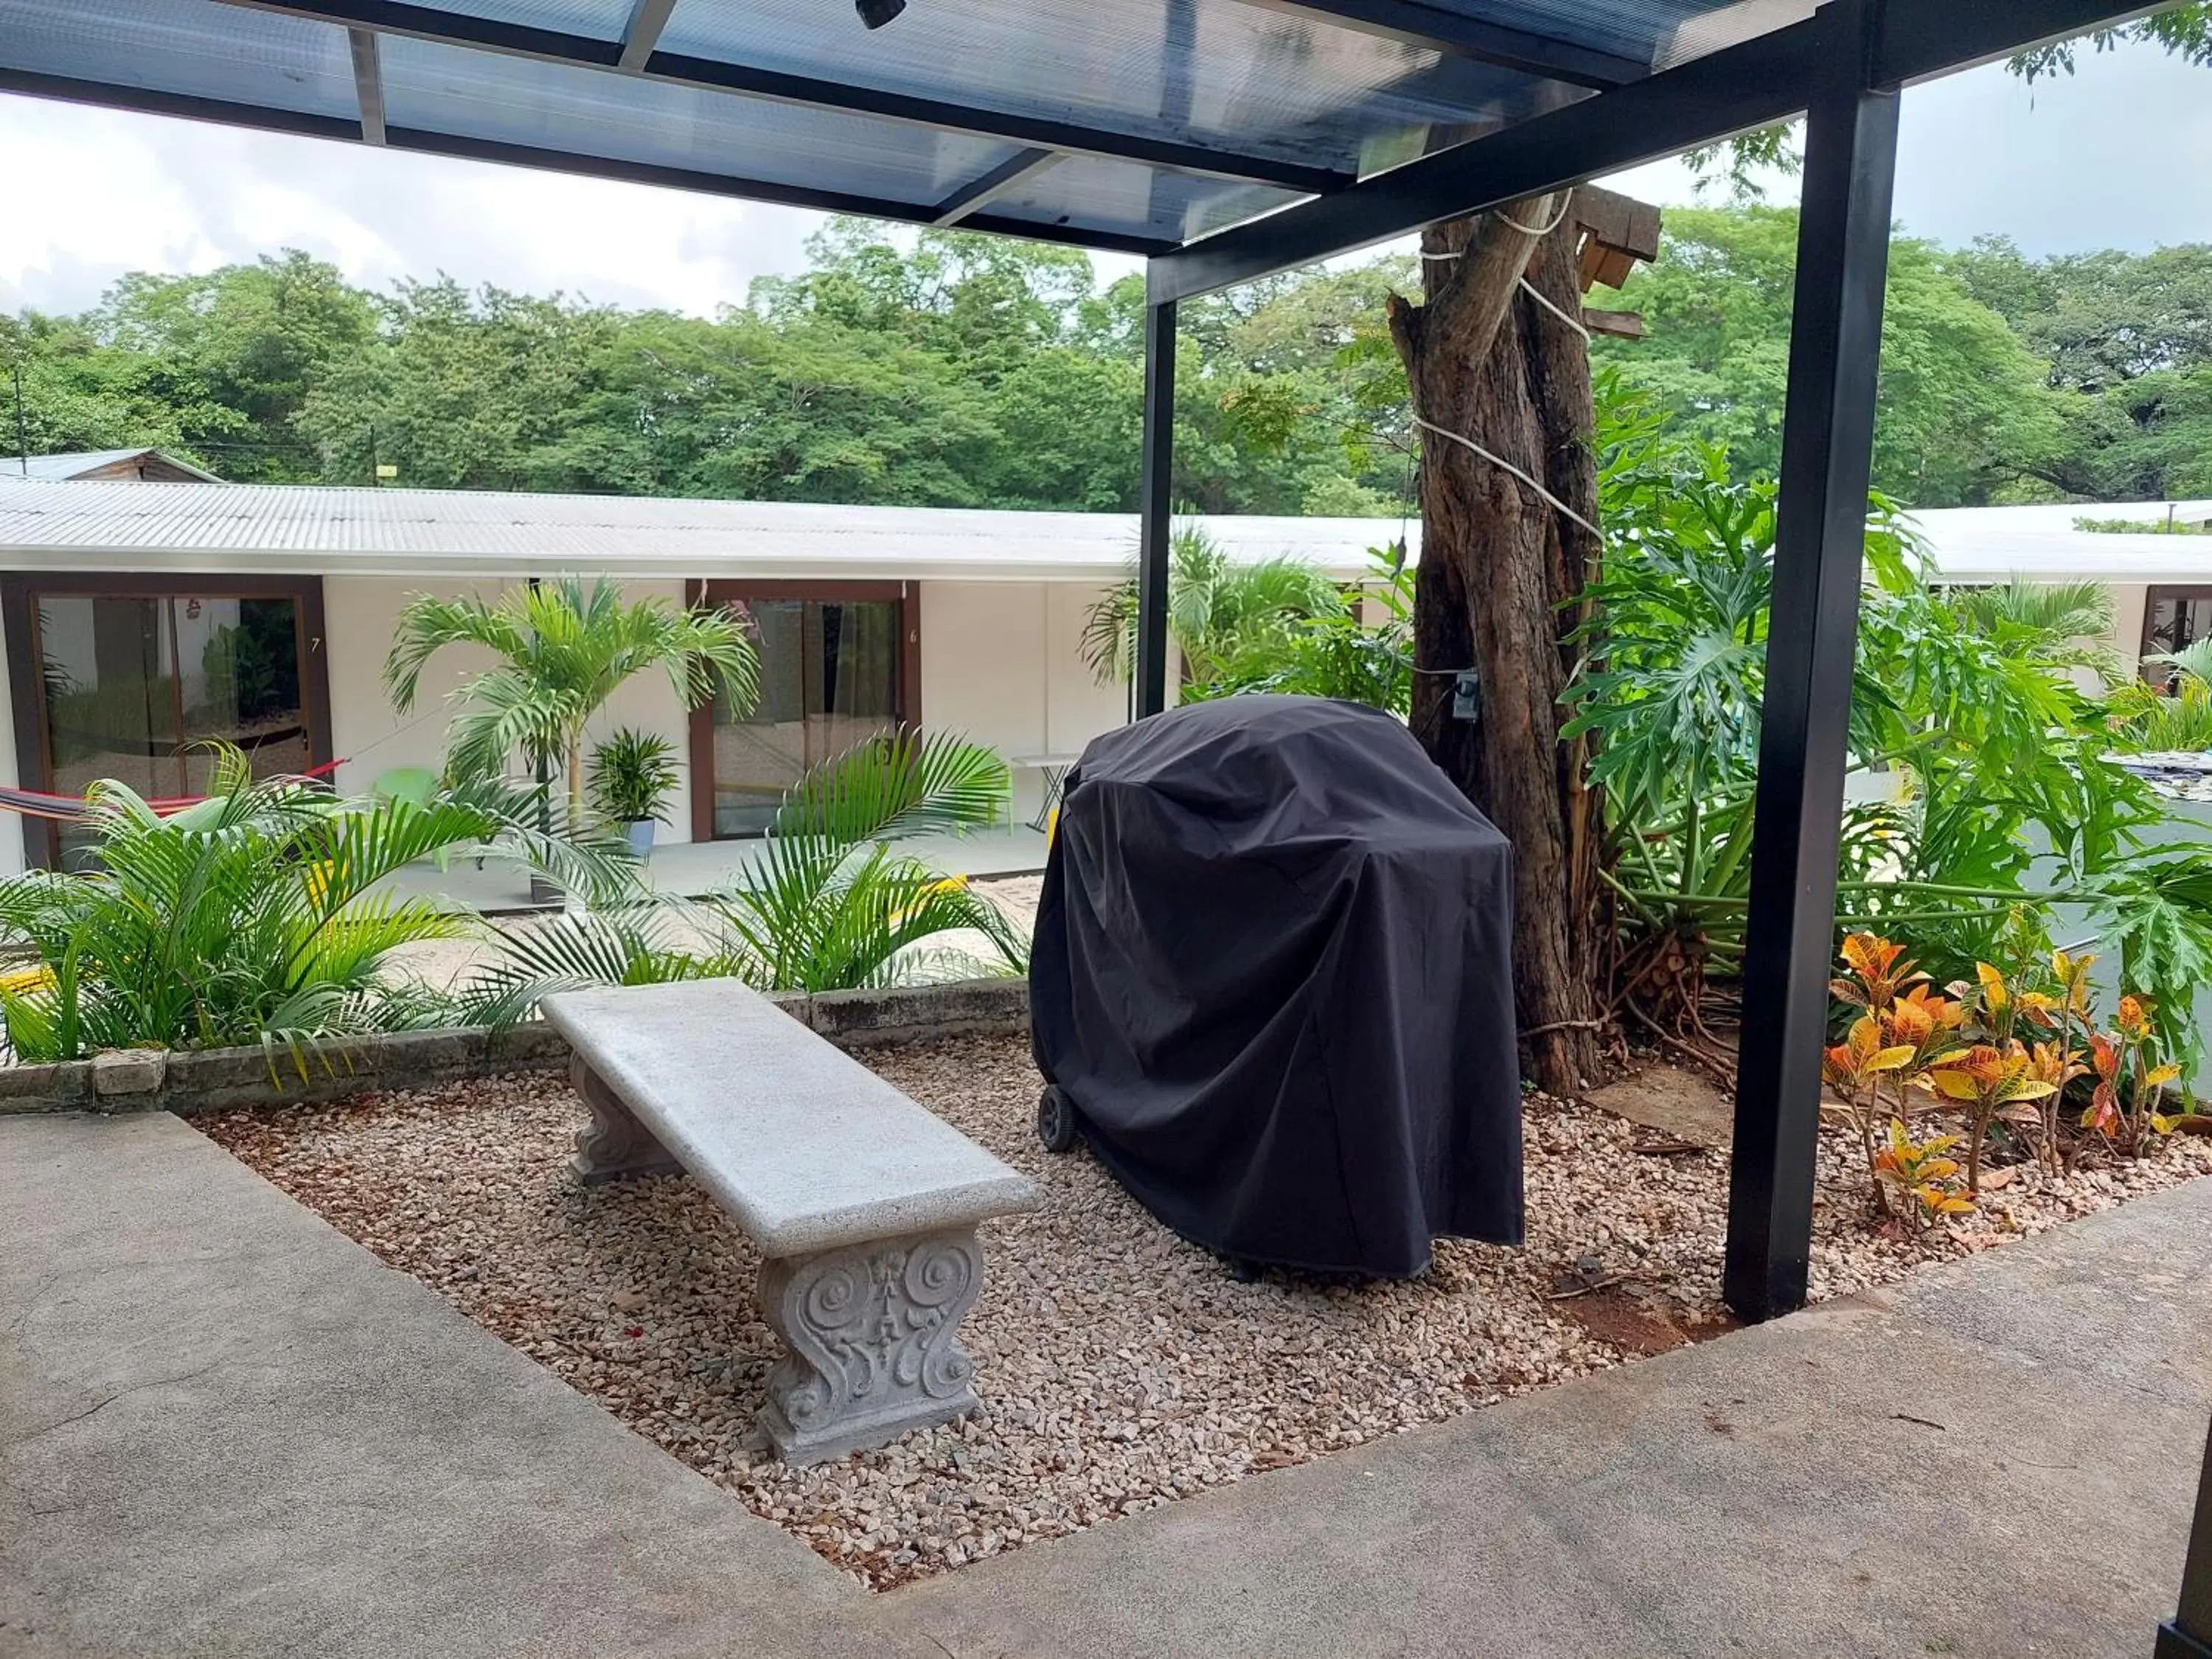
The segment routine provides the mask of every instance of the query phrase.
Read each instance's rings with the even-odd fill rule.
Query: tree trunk
[[[1598,538],[1497,463],[1433,430],[1423,429],[1420,478],[1424,542],[1416,581],[1413,731],[1438,763],[1515,847],[1514,988],[1528,1075],[1545,1091],[1573,1096],[1596,1077],[1599,1058],[1597,802],[1584,783],[1584,744],[1561,742],[1559,702],[1577,653],[1565,640],[1582,618],[1575,599],[1596,572]],[[1520,287],[1522,277],[1570,317],[1580,315],[1575,228],[1557,195],[1430,230],[1422,241],[1425,269],[1425,303],[1390,298],[1391,331],[1407,370],[1416,416],[1520,468],[1586,520],[1597,520],[1593,404],[1586,341]],[[1454,720],[1454,671],[1473,667],[1480,677],[1480,720]],[[1536,238],[1509,221],[1537,228],[1559,227]]]

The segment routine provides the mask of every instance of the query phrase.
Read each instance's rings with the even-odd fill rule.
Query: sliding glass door
[[[198,795],[208,787],[214,758],[204,745],[216,739],[244,750],[259,777],[302,773],[327,756],[326,700],[319,680],[319,582],[289,579],[222,584],[264,592],[203,591],[116,578],[105,586],[58,590],[33,576],[10,579],[6,597],[21,771],[29,787],[60,796],[80,796],[95,780],[114,779],[153,800]],[[82,833],[64,823],[46,833],[46,857],[76,863]]]
[[[781,795],[811,768],[914,719],[915,622],[910,589],[900,584],[726,585],[708,584],[708,600],[724,605],[743,621],[761,657],[761,692],[752,709],[738,714],[720,698],[696,720],[705,726],[704,743],[695,723],[695,769],[709,781],[705,824],[695,808],[695,833],[719,838],[760,834],[769,827]]]
[[[2212,588],[2199,586],[2154,586],[2148,589],[2141,651],[2143,655],[2175,653],[2212,635]],[[2162,689],[2171,690],[2177,671],[2169,665],[2142,663],[2142,676]]]

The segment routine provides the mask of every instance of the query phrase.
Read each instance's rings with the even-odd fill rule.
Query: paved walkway
[[[951,834],[918,836],[895,843],[896,851],[947,874],[982,878],[1030,873],[1043,870],[1048,849],[1046,836],[1024,823]],[[480,871],[472,859],[455,856],[442,871],[430,860],[407,866],[389,878],[389,890],[403,896],[420,896],[491,913],[531,908],[529,875],[510,862],[489,859]],[[759,837],[701,842],[675,842],[655,848],[645,869],[647,882],[657,891],[696,897],[726,884],[737,872],[763,857],[767,843]]]
[[[1893,1298],[1836,1305],[872,1598],[404,1276],[391,1272],[174,1119],[0,1119],[0,1655],[633,1655],[995,1659],[1014,1656],[1427,1656],[1959,1655],[1980,1659],[2142,1656],[2172,1603],[2212,1387],[2212,1182],[2200,1182],[2046,1237],[1929,1273]]]

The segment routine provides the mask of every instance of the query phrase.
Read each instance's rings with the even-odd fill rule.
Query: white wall
[[[1086,608],[1103,591],[1083,583],[921,583],[921,721],[928,729],[957,731],[1006,755],[1079,752],[1090,738],[1125,721],[1126,689],[1095,685],[1077,650]],[[497,593],[495,583],[471,589],[394,578],[332,576],[324,583],[333,750],[348,760],[337,781],[344,793],[366,793],[380,773],[398,767],[442,765],[447,695],[487,662],[483,653],[454,647],[441,653],[426,667],[414,714],[404,720],[392,713],[380,678],[398,614],[408,594],[417,592]],[[664,842],[690,839],[688,727],[686,716],[665,675],[640,676],[623,686],[592,727],[595,738],[622,724],[659,732],[676,745],[684,781],[659,836]],[[1025,819],[1036,807],[1042,778],[1033,769],[1016,769],[1016,817]],[[640,580],[623,585],[630,599],[657,595],[681,604],[682,582]]]
[[[333,752],[348,762],[337,771],[337,787],[344,793],[366,793],[380,774],[399,767],[442,767],[449,696],[463,681],[489,665],[489,654],[467,647],[449,647],[434,656],[424,671],[413,714],[403,720],[393,713],[380,678],[398,612],[409,594],[428,591],[450,598],[472,590],[490,599],[503,585],[445,586],[395,578],[333,576],[324,580]],[[690,840],[688,722],[685,713],[664,672],[635,677],[618,690],[589,729],[593,740],[623,725],[658,733],[674,745],[681,781],[656,838],[664,842]],[[623,586],[631,601],[655,596],[682,604],[681,580],[630,580]]]
[[[2149,589],[2146,584],[2108,584],[2114,617],[2114,629],[2108,643],[2118,654],[2124,669],[2130,673],[2137,670]]]
[[[1095,684],[1077,649],[1086,609],[1103,590],[1084,583],[921,583],[921,716],[927,728],[961,732],[1005,754],[1078,754],[1091,738],[1125,722],[1127,690]],[[329,684],[333,752],[344,760],[334,781],[342,793],[367,793],[382,772],[402,767],[441,768],[451,692],[489,662],[485,653],[456,647],[440,653],[425,669],[413,714],[403,719],[393,713],[380,679],[398,614],[409,594],[430,590],[449,597],[472,591],[494,598],[501,584],[440,585],[404,578],[332,576],[324,579],[325,636],[321,647]],[[664,842],[690,839],[688,719],[665,674],[636,677],[620,690],[591,728],[594,738],[623,724],[657,732],[675,744],[682,782],[659,836]],[[1027,818],[1036,809],[1042,781],[1035,769],[1016,769],[1016,817]],[[673,580],[625,583],[626,596],[683,601],[683,583]],[[11,823],[0,826],[0,874],[23,867],[21,836]],[[19,785],[12,721],[0,720],[0,779]],[[9,707],[8,665],[0,653],[0,708]]]
[[[0,781],[15,787],[25,787],[26,781],[20,773],[16,749],[11,671],[8,652],[0,648]],[[17,814],[0,813],[0,877],[22,873],[27,865],[22,818]]]
[[[1078,650],[1085,610],[1104,590],[1081,583],[924,582],[921,585],[921,722],[929,730],[957,732],[1005,755],[1078,753],[1091,738],[1125,722],[1127,689],[1096,685]],[[1014,781],[1016,817],[1024,819],[1036,811],[1042,781],[1037,771],[1017,768]]]

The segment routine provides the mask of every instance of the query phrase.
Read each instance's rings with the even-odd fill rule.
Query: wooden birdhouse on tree
[[[1623,286],[1637,263],[1655,260],[1658,253],[1662,225],[1658,207],[1595,185],[1583,185],[1574,191],[1572,212],[1580,234],[1577,263],[1580,287],[1586,295],[1594,285],[1618,289]],[[1583,323],[1593,331],[1638,340],[1645,333],[1639,313],[1583,307]]]

